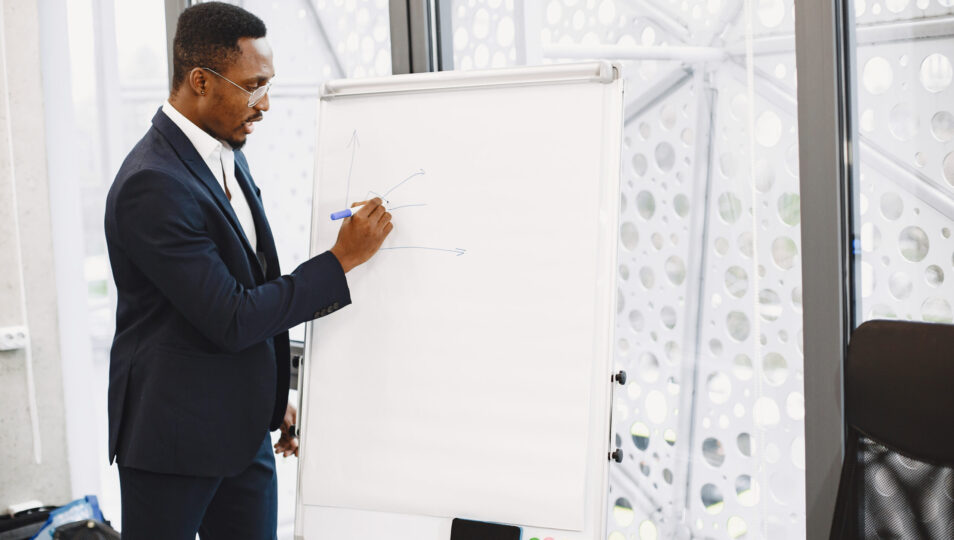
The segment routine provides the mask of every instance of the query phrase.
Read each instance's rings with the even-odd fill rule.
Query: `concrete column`
[[[26,324],[30,333],[30,355],[25,349],[0,353],[0,510],[14,503],[37,498],[46,504],[63,504],[71,499],[59,337],[56,284],[53,257],[37,2],[0,0],[0,152],[0,326]],[[34,434],[32,418],[35,414],[40,429]],[[69,70],[49,75],[69,78]],[[31,385],[35,393],[35,409],[31,408]],[[32,362],[33,382],[32,386],[27,373]],[[78,260],[76,272],[83,272]]]

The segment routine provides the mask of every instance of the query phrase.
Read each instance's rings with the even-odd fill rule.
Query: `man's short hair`
[[[239,7],[222,2],[208,2],[195,5],[184,10],[179,16],[173,44],[173,72],[172,91],[176,91],[193,68],[200,67],[209,68],[222,73],[232,64],[240,53],[238,42],[240,38],[260,38],[266,36],[266,27],[263,21],[253,14]]]

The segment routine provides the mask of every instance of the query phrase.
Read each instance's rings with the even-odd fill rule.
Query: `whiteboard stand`
[[[377,256],[347,275],[354,304],[308,325],[299,382],[301,443],[295,529],[296,540],[349,540],[353,539],[448,540],[453,517],[521,526],[523,539],[596,540],[604,538],[608,471],[611,455],[612,357],[617,296],[616,280],[623,83],[616,64],[598,62],[476,72],[445,72],[329,82],[323,87],[319,107],[311,254],[321,253],[333,245],[340,224],[328,215],[377,194],[389,201],[395,228]]]

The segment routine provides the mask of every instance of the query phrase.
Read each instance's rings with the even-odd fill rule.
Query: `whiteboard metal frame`
[[[458,88],[468,88],[498,86],[522,86],[563,82],[592,82],[609,83],[619,78],[619,66],[608,62],[559,64],[542,68],[511,68],[495,70],[458,72],[433,72],[358,79],[345,79],[324,83],[321,88],[320,99],[326,99],[368,94],[420,92]]]
[[[440,90],[505,86],[529,86],[552,83],[594,82],[606,84],[617,82],[623,84],[619,64],[603,61],[528,68],[517,68],[464,72],[435,72],[353,80],[330,81],[322,86],[319,100],[344,98],[361,95],[424,92]],[[605,356],[605,365],[594,365],[593,384],[602,376],[605,389],[602,401],[591,403],[603,421],[589,428],[593,436],[599,440],[590,441],[603,449],[595,453],[601,457],[597,471],[599,490],[598,502],[587,500],[587,504],[596,507],[596,535],[591,540],[600,540],[606,536],[606,515],[609,479],[610,453],[613,449],[612,407],[616,385],[613,359],[614,309],[610,306],[593,315],[603,319],[604,336],[596,356]],[[614,126],[606,126],[619,134],[619,146],[604,145],[601,172],[602,179],[611,174],[617,179],[614,185],[604,182],[601,200],[617,201],[619,191],[623,113],[623,96],[621,91],[604,113],[616,110]],[[600,219],[613,233],[603,240],[598,252],[600,258],[609,257],[614,274],[596,285],[597,290],[611,292],[616,285],[616,276],[618,243],[616,233],[619,221],[618,205],[614,204],[615,212],[611,215],[601,215]],[[299,367],[298,386],[298,426],[304,426],[303,416],[309,406],[308,377],[313,329],[313,322],[307,322],[305,330],[305,350]],[[302,461],[298,460],[294,536],[296,540],[304,540],[301,479]],[[314,224],[316,217],[312,216],[311,253],[318,249]],[[313,188],[313,201],[318,199],[318,182],[316,178]],[[391,514],[395,521],[411,516]],[[595,373],[601,367],[605,367],[605,374]],[[446,520],[449,532],[450,518],[430,518]],[[316,121],[320,121],[321,109],[319,105]],[[318,155],[316,144],[315,165],[317,171]],[[303,457],[307,451],[303,444],[301,451]],[[583,534],[567,530],[568,535]]]

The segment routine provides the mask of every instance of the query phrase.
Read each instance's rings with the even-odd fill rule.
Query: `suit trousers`
[[[119,466],[122,510],[122,539],[127,540],[194,540],[197,532],[202,540],[275,540],[277,528],[277,477],[270,436],[266,436],[253,461],[240,474],[229,477],[206,477],[166,474]]]

